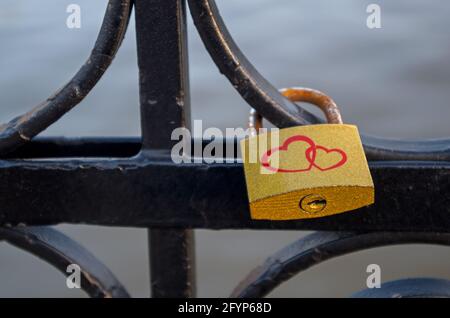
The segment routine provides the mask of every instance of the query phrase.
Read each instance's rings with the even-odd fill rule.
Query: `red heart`
[[[316,146],[313,140],[308,137],[300,135],[295,135],[286,139],[283,144],[279,147],[273,148],[267,151],[261,158],[261,162],[262,166],[271,171],[288,173],[303,172],[309,171],[314,165],[315,156],[316,152],[315,150]],[[295,142],[306,142],[309,146],[305,152],[305,156],[309,163],[310,163],[308,167],[304,169],[283,169],[271,166],[270,163],[270,156],[279,151],[287,151],[290,144]],[[310,149],[314,153],[310,154]]]
[[[310,159],[309,159],[311,163],[312,162],[315,167],[322,171],[332,170],[341,166],[344,165],[347,160],[347,156],[345,152],[342,150],[337,148],[329,149],[320,145],[316,145],[315,150],[316,150],[314,154],[310,154],[313,150],[310,147],[306,152],[306,157],[310,158],[314,156],[314,160]],[[315,161],[316,156],[318,150],[321,150],[328,154],[333,153],[337,153],[341,156],[340,160],[328,166],[322,167],[324,166],[319,166]]]

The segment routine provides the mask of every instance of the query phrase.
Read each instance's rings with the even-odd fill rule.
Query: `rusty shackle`
[[[333,124],[342,124],[343,122],[341,114],[337,105],[329,96],[322,92],[311,88],[295,87],[290,88],[285,88],[280,90],[281,94],[293,102],[307,102],[320,108],[324,113],[328,123]],[[263,127],[263,118],[255,109],[251,109],[250,112],[248,125],[254,135],[256,133]]]

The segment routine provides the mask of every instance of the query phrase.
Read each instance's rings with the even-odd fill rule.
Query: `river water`
[[[410,139],[450,136],[450,108],[448,104],[450,77],[450,45],[448,39],[450,3],[437,0],[409,0],[379,1],[347,0],[338,2],[331,0],[222,0],[217,2],[232,34],[244,52],[263,75],[277,87],[297,85],[317,88],[331,95],[340,106],[345,121],[356,124],[366,133],[387,137]],[[4,122],[43,100],[67,80],[85,59],[96,37],[107,1],[69,0],[2,0],[0,6],[0,118]],[[367,264],[381,264],[383,281],[411,276],[433,276],[450,278],[447,270],[450,260],[444,248],[411,245],[406,247],[389,247],[347,256],[321,265],[290,281],[274,292],[271,296],[346,296],[365,287]],[[136,136],[140,133],[134,25],[131,21],[126,38],[113,64],[94,90],[80,105],[42,134],[46,135],[87,136]],[[245,274],[279,248],[305,234],[301,232],[255,231],[197,231],[198,295],[203,296],[226,296]],[[204,127],[213,126],[221,128],[244,126],[249,108],[218,71],[206,52],[193,26],[189,20],[190,73],[192,93],[192,119],[202,119]],[[61,229],[87,246],[117,274],[134,296],[145,297],[149,294],[145,230],[62,225]],[[0,296],[44,296],[78,297],[82,292],[66,289],[64,277],[49,266],[3,243],[0,247]],[[66,24],[66,7],[74,2],[81,6],[82,29],[67,29]],[[372,2],[381,6],[381,29],[369,29],[366,25],[366,8]]]

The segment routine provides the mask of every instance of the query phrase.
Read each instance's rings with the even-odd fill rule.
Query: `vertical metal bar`
[[[190,116],[189,111],[190,106],[188,72],[186,20],[185,5],[184,0],[136,0],[135,8],[137,35],[138,58],[140,85],[141,124],[144,149],[171,149],[175,142],[171,140],[171,134],[174,129],[181,126],[190,127],[189,120]]]
[[[178,298],[186,298],[195,297],[195,265],[194,230],[175,230],[177,229],[164,230],[154,229],[149,231],[150,253],[150,264],[151,287],[152,297],[159,298],[163,297]]]
[[[185,0],[135,0],[135,11],[138,58],[140,90],[141,123],[142,131],[142,156],[147,151],[151,150],[170,151],[175,142],[171,140],[171,134],[174,129],[182,126],[190,128],[190,106],[188,72],[186,17]],[[195,297],[195,267],[194,234],[192,230],[172,229],[154,229],[149,231],[151,283],[152,297]]]

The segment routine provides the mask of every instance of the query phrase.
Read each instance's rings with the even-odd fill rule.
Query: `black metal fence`
[[[128,293],[109,270],[82,247],[64,235],[46,226],[62,223],[149,228],[150,259],[152,295],[156,297],[194,297],[195,293],[194,229],[292,229],[321,231],[302,239],[274,255],[249,275],[233,292],[233,296],[246,297],[264,296],[281,283],[299,272],[328,259],[358,250],[393,244],[422,243],[450,245],[450,140],[419,142],[395,141],[363,136],[363,142],[376,188],[376,204],[358,211],[319,219],[273,222],[250,219],[242,165],[239,161],[223,164],[174,164],[170,157],[172,130],[178,127],[190,127],[190,117],[185,0],[110,0],[96,44],[88,60],[63,88],[27,113],[0,126],[0,224],[0,238],[45,260],[64,272],[68,264],[78,263],[82,270],[82,288],[92,297],[127,297]],[[133,6],[135,11],[139,71],[142,138],[33,138],[82,100],[107,70],[120,46]],[[213,0],[187,0],[196,27],[210,55],[220,70],[245,100],[265,118],[279,127],[320,123],[322,120],[281,96],[275,88],[259,74],[231,38]]]

